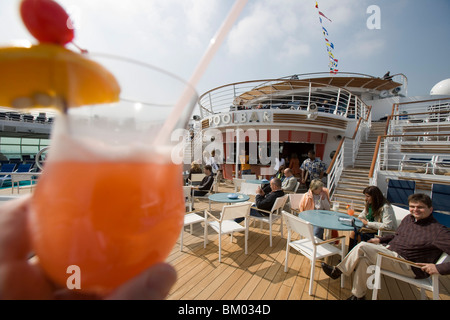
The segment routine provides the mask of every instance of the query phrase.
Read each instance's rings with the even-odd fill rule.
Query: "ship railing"
[[[344,155],[346,147],[347,142],[346,137],[343,137],[330,164],[327,171],[327,188],[329,191],[330,198],[333,195],[343,170],[344,166],[344,159],[345,159]]]
[[[392,115],[407,115],[410,113],[435,112],[433,111],[449,111],[450,97],[444,97],[440,98],[423,100],[418,100],[398,103],[394,103],[392,109]]]
[[[395,115],[390,117],[390,124],[387,133],[391,135],[420,134],[443,133],[450,134],[450,108],[449,111],[443,111],[409,114],[407,117]]]
[[[408,176],[409,175],[429,175],[445,177],[450,175],[450,134],[403,134],[401,135],[387,135],[379,136],[377,142],[369,175],[371,185],[377,185],[378,173],[390,171],[391,174]]]
[[[405,155],[405,159],[404,164],[412,164],[413,160],[408,162],[408,157],[420,159],[417,155],[417,151],[424,153],[427,150],[431,152],[425,159],[430,159],[434,154],[435,158],[428,166],[431,170],[426,171],[435,174],[444,173],[449,173],[450,169],[447,165],[448,160],[445,151],[449,153],[447,144],[450,138],[450,98],[440,98],[436,99],[420,100],[393,104],[391,116],[388,117],[386,124],[386,129],[383,136],[379,136],[372,161],[371,169],[369,175],[370,182],[376,185],[378,173],[388,168],[395,167],[402,169],[399,165]],[[409,154],[407,153],[391,154],[391,152],[399,152],[396,148],[392,146],[392,142],[399,144],[403,144],[403,151],[407,150],[414,151]],[[418,171],[423,171],[423,167],[415,170]],[[388,143],[386,143],[387,137],[389,137]],[[403,169],[408,166],[403,165]],[[443,152],[441,155],[435,155]]]
[[[215,114],[239,111],[266,109],[275,110],[279,109],[283,110],[302,111],[309,112],[313,109],[319,113],[321,112],[357,120],[360,118],[365,118],[367,114],[367,105],[358,97],[345,89],[321,83],[314,83],[313,81],[285,79],[273,79],[241,82],[225,85],[211,90],[203,94],[199,99],[200,110],[202,118],[205,118]]]

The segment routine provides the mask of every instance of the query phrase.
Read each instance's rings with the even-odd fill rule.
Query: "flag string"
[[[329,39],[329,35],[328,30],[324,27],[322,17],[326,19],[330,22],[332,22],[332,20],[327,17],[324,13],[319,10],[319,6],[317,0],[315,6],[317,10],[319,15],[319,19],[326,44],[326,48],[328,53],[329,61],[329,65],[330,73],[335,74],[339,73],[338,72],[338,59],[336,59],[333,52],[334,52],[334,45]]]

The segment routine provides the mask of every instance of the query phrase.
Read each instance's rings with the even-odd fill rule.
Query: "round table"
[[[352,217],[343,213],[333,211],[323,210],[308,210],[299,213],[298,217],[308,222],[317,227],[333,230],[349,231],[353,231],[354,229],[352,226],[341,223],[338,219],[340,217],[348,218]],[[355,217],[355,223],[357,228],[362,228],[364,223]]]
[[[251,198],[248,195],[236,193],[216,193],[208,196],[209,202],[209,211],[211,211],[211,201],[222,203],[226,203],[229,204],[243,202],[247,201]],[[232,194],[237,194],[239,198],[230,198],[227,196]]]
[[[271,181],[264,179],[260,180],[256,180],[255,179],[251,180],[245,180],[246,183],[256,184],[260,184],[262,185],[271,183],[269,182]]]
[[[250,198],[248,195],[236,193],[238,195],[238,198],[229,198],[228,196],[235,193],[216,193],[211,195],[208,197],[210,204],[211,202],[211,201],[230,204],[235,203],[248,201]]]

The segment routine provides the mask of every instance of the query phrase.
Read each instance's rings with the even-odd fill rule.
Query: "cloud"
[[[314,6],[316,1],[260,0],[256,3],[250,2],[247,11],[229,35],[228,48],[230,55],[234,57],[253,58],[257,55],[270,56],[279,61],[295,58],[311,58],[312,53],[318,49],[323,51],[324,46],[316,47],[318,39],[324,41],[319,22],[317,10]],[[365,14],[365,8],[361,1],[345,0],[338,1],[324,0],[319,2],[319,8],[333,21],[328,24],[332,41],[337,39],[357,19]]]
[[[251,4],[245,14],[241,19],[233,30],[229,33],[228,49],[230,54],[234,56],[254,57],[256,55],[263,55],[270,54],[278,58],[288,55],[294,52],[300,54],[304,54],[309,52],[308,46],[304,40],[310,25],[305,23],[308,18],[302,9],[305,3],[282,0],[278,1],[263,0],[255,3],[249,2]]]

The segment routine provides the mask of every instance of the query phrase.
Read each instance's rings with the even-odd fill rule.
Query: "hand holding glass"
[[[143,271],[151,265],[165,260],[175,243],[183,224],[184,202],[182,187],[182,167],[172,161],[171,137],[158,135],[177,99],[188,86],[175,76],[145,65],[109,58],[101,63],[116,76],[122,88],[121,101],[115,104],[70,108],[55,121],[51,146],[44,170],[33,197],[33,212],[30,225],[33,233],[32,241],[37,255],[46,273],[60,285],[65,286],[68,277],[67,268],[72,265],[78,266],[81,273],[81,290],[104,293],[112,290],[120,284]],[[182,129],[187,123],[187,115],[181,114],[177,122]],[[187,113],[191,112],[195,99],[191,99],[186,107]],[[195,98],[195,90],[188,88]]]

